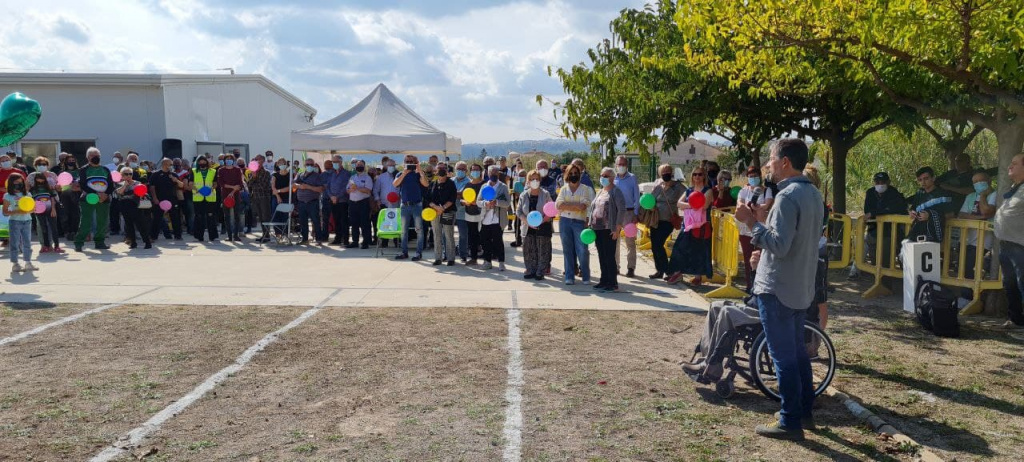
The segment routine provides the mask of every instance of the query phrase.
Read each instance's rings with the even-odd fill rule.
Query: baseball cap
[[[874,175],[873,180],[876,182],[886,182],[890,181],[890,178],[887,172],[879,172]]]

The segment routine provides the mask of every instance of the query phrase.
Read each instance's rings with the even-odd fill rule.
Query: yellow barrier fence
[[[712,210],[712,265],[716,275],[723,275],[722,286],[706,294],[710,298],[741,298],[747,295],[744,291],[733,286],[733,279],[738,275],[742,254],[739,243],[739,230],[731,209]]]
[[[991,267],[985,271],[985,248],[994,238],[992,232],[993,226],[989,221],[964,219],[948,219],[945,225],[941,247],[941,266],[940,283],[947,286],[966,288],[972,291],[974,299],[959,312],[964,315],[981,313],[983,306],[981,295],[984,290],[998,290],[1002,288],[1000,269],[995,254],[991,258]],[[903,272],[898,258],[903,237],[907,235],[912,223],[908,216],[885,215],[874,220],[857,220],[853,241],[854,263],[858,269],[874,275],[874,284],[861,295],[866,299],[892,294],[890,290],[882,284],[882,277],[903,278]],[[876,225],[873,261],[868,261],[865,242],[868,222]],[[975,234],[977,239],[974,255],[969,255],[967,241],[970,234]],[[968,260],[973,257],[973,275],[968,270]]]
[[[853,252],[852,221],[848,215],[834,213],[829,216],[829,222],[826,231],[826,235],[828,239],[826,244],[829,258],[829,269],[840,269],[848,267],[851,261]],[[840,254],[840,259],[832,259],[834,250],[838,250]]]

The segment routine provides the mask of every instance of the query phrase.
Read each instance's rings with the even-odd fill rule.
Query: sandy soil
[[[0,454],[0,460],[26,460],[47,461],[87,459],[127,431],[137,426],[210,375],[228,364],[245,349],[267,333],[297,316],[302,308],[200,307],[169,307],[132,306],[113,309],[43,333],[0,349]]]
[[[102,305],[90,305],[68,304],[57,305],[50,303],[17,304],[4,303],[0,305],[0,338],[15,335],[34,328]]]
[[[149,454],[147,460],[497,460],[501,459],[506,375],[506,324],[503,311],[470,309],[359,309],[327,309],[287,334],[233,378],[157,432],[136,454]]]
[[[865,405],[915,439],[948,460],[1020,460],[1024,435],[1024,341],[994,327],[1005,320],[972,317],[961,318],[961,339],[939,338],[922,329],[913,317],[902,312],[902,295],[869,300],[860,299],[859,294],[869,286],[869,279],[848,280],[843,272],[832,272],[831,279],[838,289],[833,295],[831,332],[842,362],[836,382],[843,390],[862,399]]]
[[[779,442],[758,437],[752,431],[757,424],[769,422],[778,405],[738,379],[738,393],[728,400],[718,398],[711,387],[696,384],[684,376],[676,363],[689,359],[705,318],[703,314],[633,312],[580,312],[526,311],[523,320],[526,385],[524,391],[524,460],[878,460],[910,459],[908,455],[885,454],[886,444],[852,418],[838,402],[822,397],[815,412],[820,431],[807,434],[807,441],[799,444]]]

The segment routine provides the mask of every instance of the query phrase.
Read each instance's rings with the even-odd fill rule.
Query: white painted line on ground
[[[120,302],[108,304],[63,318],[16,335],[0,339],[0,347],[26,338],[35,335],[51,328],[56,327],[73,322],[84,317],[88,316],[121,306],[136,298],[146,295],[160,289],[162,287],[155,287],[146,291],[128,298]]]
[[[507,348],[509,353],[507,368],[508,375],[505,399],[507,403],[505,424],[503,433],[505,442],[503,461],[508,462],[519,462],[521,457],[522,429],[523,425],[522,404],[522,387],[524,383],[524,377],[520,327],[521,315],[518,304],[516,291],[512,291],[512,307],[505,312],[508,324],[508,336]]]
[[[323,309],[326,304],[343,289],[337,289],[314,307],[304,312],[289,323],[275,331],[268,334],[246,350],[231,364],[208,378],[183,397],[166,407],[140,426],[123,435],[112,445],[106,448],[90,460],[94,462],[106,462],[121,457],[140,444],[144,438],[156,431],[166,422],[180,413],[218,385],[240,370],[259,353],[277,340],[281,335],[298,326]]]

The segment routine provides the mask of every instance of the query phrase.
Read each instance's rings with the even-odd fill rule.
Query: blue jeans
[[[31,262],[32,251],[31,248],[31,238],[32,220],[9,220],[9,247],[10,261],[13,263],[18,263],[18,254],[20,251],[25,262]]]
[[[801,429],[800,418],[811,416],[814,397],[813,380],[810,361],[804,341],[804,325],[807,309],[795,310],[783,305],[774,294],[758,294],[756,298],[770,356],[774,364],[781,398],[781,425],[788,429]]]
[[[422,204],[416,203],[412,204],[403,204],[401,208],[402,223],[405,228],[402,235],[402,253],[408,255],[408,250],[409,228],[413,226],[418,235],[416,256],[422,256],[425,241],[427,236],[424,227],[422,217]]]
[[[321,233],[319,216],[320,206],[318,199],[307,202],[301,202],[297,203],[298,214],[298,218],[300,222],[300,228],[302,241],[307,241],[309,237],[309,221],[313,222],[313,236],[314,240],[320,240]]]
[[[1024,326],[1024,309],[1022,309],[1022,301],[1024,301],[1024,246],[1008,241],[1002,241],[999,256],[1002,273],[1003,286],[1008,300],[1008,312],[1010,320],[1019,326]]]
[[[589,252],[586,245],[581,241],[580,236],[585,227],[584,221],[562,217],[559,220],[559,229],[563,253],[564,277],[564,281],[573,281],[575,277],[575,266],[578,259],[582,281],[589,281],[591,278],[589,264]]]
[[[458,235],[457,252],[462,260],[468,259],[469,253],[468,243],[469,241],[469,235],[468,224],[465,219],[456,220],[456,224],[459,236]]]

